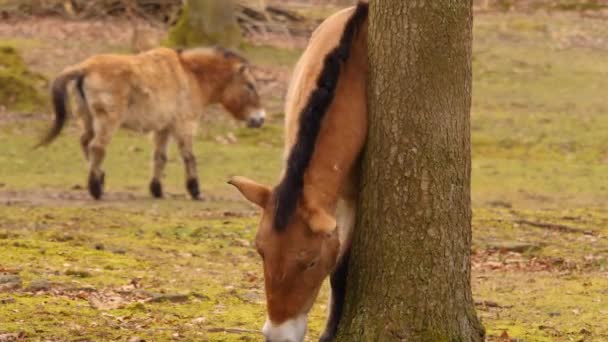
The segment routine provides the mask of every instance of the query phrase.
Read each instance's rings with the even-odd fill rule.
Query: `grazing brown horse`
[[[263,124],[265,116],[247,60],[233,52],[219,47],[182,50],[159,48],[136,55],[97,55],[65,70],[52,82],[52,93],[55,115],[54,126],[38,146],[49,144],[59,135],[67,118],[66,104],[69,86],[73,82],[75,86],[76,111],[82,124],[81,146],[90,167],[88,185],[90,194],[97,200],[102,196],[105,174],[101,167],[107,146],[117,129],[122,127],[143,132],[153,132],[155,147],[153,158],[153,174],[149,187],[153,197],[163,197],[161,179],[167,159],[167,148],[170,137],[176,139],[185,167],[187,188],[192,198],[197,199],[200,195],[193,144],[199,118],[206,106],[220,102],[237,120],[247,120],[249,127],[259,127]]]
[[[315,31],[307,48],[296,67],[287,97],[286,110],[285,164],[280,184],[273,189],[241,177],[235,177],[228,182],[237,187],[245,198],[263,208],[261,221],[255,240],[257,249],[263,260],[268,319],[262,329],[267,341],[298,342],[303,341],[307,328],[307,316],[325,278],[331,274],[330,280],[332,293],[329,316],[321,341],[331,341],[335,335],[343,307],[348,257],[352,231],[355,221],[358,181],[356,165],[367,134],[367,102],[366,87],[368,67],[366,46],[368,5],[361,3],[356,7],[344,10],[330,17]]]

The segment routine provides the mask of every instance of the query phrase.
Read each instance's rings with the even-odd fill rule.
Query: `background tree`
[[[184,5],[182,13],[176,25],[170,30],[168,40],[169,44],[175,46],[195,46],[219,44],[228,47],[236,47],[240,42],[241,34],[240,29],[235,19],[235,9],[233,0],[187,0]]]
[[[420,1],[376,0],[371,2],[369,34],[370,84],[370,123],[368,140],[362,166],[362,185],[358,221],[350,264],[346,304],[337,341],[482,341],[484,333],[475,311],[470,284],[471,217],[470,196],[470,180],[471,162],[470,141],[472,1],[450,0],[424,0]]]

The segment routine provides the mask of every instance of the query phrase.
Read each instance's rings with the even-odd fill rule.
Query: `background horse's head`
[[[255,239],[255,246],[263,262],[268,317],[263,329],[267,341],[281,341],[298,342],[303,340],[307,329],[307,316],[325,279],[336,265],[340,244],[335,227],[335,219],[320,210],[311,209],[301,202],[286,227],[279,229],[274,225],[276,198],[270,188],[241,177],[234,177],[229,183],[237,187],[246,198],[263,209],[262,218]]]
[[[250,66],[247,60],[234,52],[220,47],[188,50],[181,52],[181,57],[188,69],[190,69],[197,79],[202,91],[214,102],[219,103],[238,120],[247,122],[249,127],[257,128],[263,125],[266,114],[262,106],[261,101]]]

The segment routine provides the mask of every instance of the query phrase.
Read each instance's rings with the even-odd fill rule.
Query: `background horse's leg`
[[[200,194],[197,171],[196,160],[193,150],[193,139],[196,129],[196,123],[185,123],[178,126],[174,133],[174,137],[177,142],[184,164],[186,179],[186,188],[193,199],[200,199]]]
[[[154,137],[155,149],[153,155],[153,175],[149,187],[151,193],[154,197],[159,198],[163,197],[162,183],[161,182],[163,175],[164,168],[166,164],[167,160],[167,149],[169,138],[169,130],[163,130],[154,132]]]
[[[95,134],[89,145],[88,151],[89,161],[89,173],[88,186],[89,192],[93,198],[98,199],[102,197],[105,178],[105,174],[101,167],[101,166],[105,157],[105,149],[111,140],[112,136],[120,126],[117,116],[105,114],[103,115],[98,115],[94,116],[94,126],[96,129]]]
[[[80,138],[80,143],[84,156],[87,161],[89,160],[89,146],[91,141],[94,137],[93,119],[89,110],[85,102],[79,97],[81,96],[76,96],[76,113],[80,120],[82,132]]]

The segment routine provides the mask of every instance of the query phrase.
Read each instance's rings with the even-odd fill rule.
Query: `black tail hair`
[[[288,157],[285,176],[275,190],[276,198],[276,207],[274,219],[274,228],[279,231],[285,229],[295,209],[302,192],[304,174],[311,160],[323,118],[332,102],[340,74],[342,65],[350,56],[351,47],[360,28],[368,17],[368,3],[359,2],[352,16],[346,24],[338,45],[324,58],[323,66],[316,82],[316,87],[310,95],[306,105],[301,111],[299,119],[299,128],[296,141]]]
[[[53,82],[51,88],[51,92],[55,118],[52,127],[46,135],[35,147],[36,148],[50,144],[61,132],[67,120],[68,113],[66,104],[67,96],[67,86],[69,82],[76,80],[77,89],[82,97],[84,98],[84,92],[83,88],[84,75],[82,71],[77,70],[75,71],[69,72],[59,75]]]

